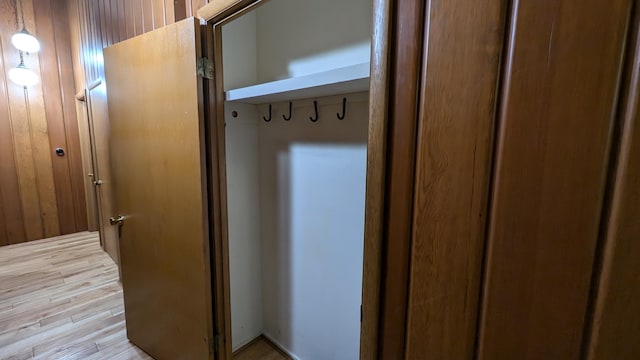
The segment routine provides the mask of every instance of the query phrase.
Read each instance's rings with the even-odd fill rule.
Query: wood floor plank
[[[261,336],[237,351],[233,355],[233,360],[289,360],[290,358],[282,353],[277,347],[264,337]]]
[[[75,234],[8,246],[0,248],[0,349],[0,359],[24,360],[29,359],[135,359],[147,360],[153,359],[129,342],[126,335],[122,289],[118,277],[118,269],[111,259],[100,247],[97,233],[84,232]]]

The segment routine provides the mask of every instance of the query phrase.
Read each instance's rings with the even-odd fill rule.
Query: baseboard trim
[[[272,337],[267,334],[264,334],[260,336],[263,336],[267,343],[271,344],[270,345],[284,356],[291,360],[302,360],[297,356],[295,355],[285,347]]]
[[[251,340],[250,340],[233,352],[233,357],[237,356],[248,349],[257,342],[262,340],[275,350],[282,355],[287,359],[292,360],[301,360],[297,356],[293,355],[276,341],[267,335],[262,334]]]
[[[233,351],[233,356],[235,356],[244,351],[255,343],[262,339],[263,337],[263,335],[262,335],[257,336],[257,337],[246,342],[238,348],[237,349]]]

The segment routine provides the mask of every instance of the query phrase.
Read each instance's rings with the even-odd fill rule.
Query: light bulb
[[[20,86],[26,87],[35,85],[39,82],[39,78],[37,74],[31,70],[27,69],[22,61],[16,68],[11,69],[8,73],[9,79],[15,83]]]
[[[23,28],[20,32],[14,34],[11,39],[13,45],[19,50],[28,53],[37,53],[40,49],[40,44],[36,37],[30,34],[27,30]]]

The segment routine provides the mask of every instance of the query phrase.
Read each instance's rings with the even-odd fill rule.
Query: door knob
[[[116,225],[121,225],[124,223],[125,217],[121,215],[116,216],[118,217],[111,217],[110,220],[110,224],[115,226]]]
[[[99,186],[103,184],[103,181],[101,180],[97,180],[93,182],[95,186]]]

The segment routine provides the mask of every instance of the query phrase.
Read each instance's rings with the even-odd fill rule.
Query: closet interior
[[[222,48],[225,95],[225,119],[226,169],[232,336],[233,351],[263,335],[295,359],[355,359],[359,357],[364,227],[371,23],[372,0],[271,0],[224,25],[222,29]]]

